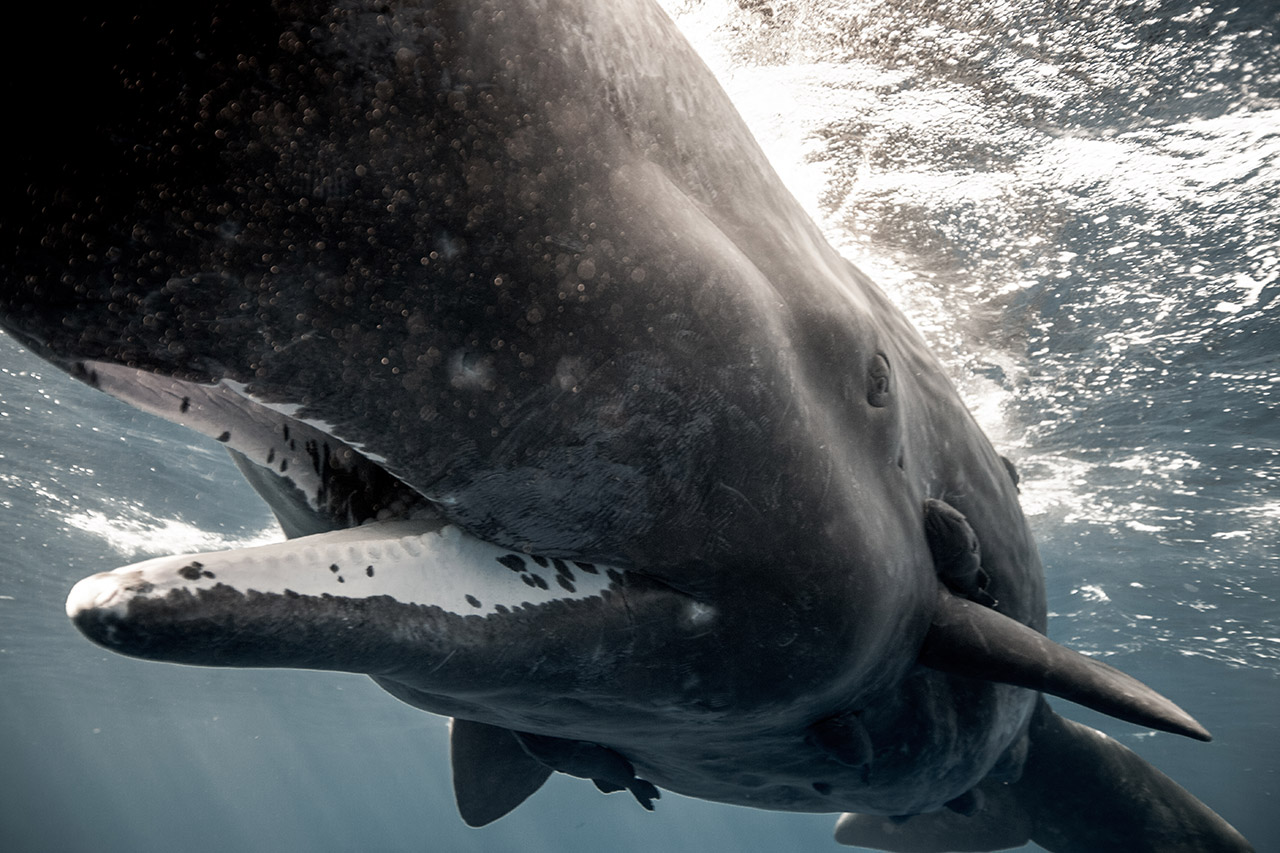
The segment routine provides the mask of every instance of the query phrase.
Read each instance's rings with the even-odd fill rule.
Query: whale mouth
[[[593,620],[614,647],[618,636],[635,630],[637,607],[657,607],[665,621],[698,633],[715,617],[715,609],[635,572],[570,557],[533,554],[486,541],[449,522],[442,509],[389,472],[382,460],[334,437],[328,424],[298,418],[298,406],[263,404],[236,383],[198,384],[108,362],[73,364],[75,375],[120,400],[220,441],[280,521],[286,541],[226,551],[159,557],[84,578],[72,588],[65,605],[69,618],[89,639],[115,651],[137,657],[203,665],[282,666],[361,672],[391,679],[407,669],[407,660],[439,676],[427,684],[407,682],[412,688],[438,690],[450,681],[446,670],[470,659],[472,672],[458,688],[474,689],[476,668],[491,667],[493,637],[501,635],[531,660],[546,658],[546,628],[572,610],[577,620]],[[519,666],[510,650],[500,653],[511,679]],[[609,655],[602,640],[595,658]]]

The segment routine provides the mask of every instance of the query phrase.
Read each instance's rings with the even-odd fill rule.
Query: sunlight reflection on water
[[[1119,541],[1187,577],[1208,579],[1210,599],[1125,587],[1162,603],[1210,615],[1225,598],[1251,601],[1250,628],[1237,630],[1218,620],[1213,641],[1156,632],[1150,642],[1176,643],[1182,652],[1274,668],[1280,658],[1273,604],[1277,597],[1274,498],[1280,467],[1277,283],[1280,279],[1280,52],[1249,10],[1149,3],[1013,4],[746,2],[670,2],[666,4],[720,78],[787,184],[841,250],[885,289],[924,334],[997,447],[1016,461],[1023,475],[1022,498],[1049,562],[1067,541]],[[1111,608],[1121,621],[1126,603],[1108,597],[1127,569],[1109,579],[1081,579],[1065,592],[1090,608]]]

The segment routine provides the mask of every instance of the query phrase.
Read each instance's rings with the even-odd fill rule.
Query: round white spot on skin
[[[575,390],[586,376],[586,368],[582,360],[576,357],[566,356],[561,358],[557,365],[555,376],[553,382],[563,391],[570,391]]]
[[[457,350],[451,356],[449,362],[449,373],[451,385],[456,388],[473,391],[488,390],[494,386],[494,370],[490,359],[466,350]]]
[[[686,608],[685,616],[690,626],[695,628],[704,627],[712,623],[715,619],[717,615],[715,608],[707,604],[696,601],[690,601]]]

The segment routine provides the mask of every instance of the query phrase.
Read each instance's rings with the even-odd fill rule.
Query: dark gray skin
[[[989,776],[1015,778],[1037,693],[919,665],[941,589],[922,509],[933,498],[959,510],[977,538],[994,610],[1039,632],[1046,628],[1042,570],[1009,474],[915,331],[869,280],[830,248],[776,177],[714,80],[661,12],[645,1],[549,0],[542,11],[499,1],[437,4],[208,3],[89,24],[59,37],[82,103],[26,138],[18,169],[26,175],[0,219],[0,317],[5,328],[46,357],[94,382],[83,361],[108,362],[199,385],[229,378],[264,403],[290,405],[375,461],[362,518],[377,513],[382,489],[403,489],[472,536],[532,554],[612,565],[628,573],[608,600],[479,620],[405,609],[205,598],[139,612],[133,641],[80,624],[92,637],[128,653],[190,663],[318,667],[370,673],[398,697],[431,711],[517,731],[590,743],[624,757],[641,779],[690,796],[766,808],[907,815],[939,809]],[[360,619],[369,640],[356,648],[336,643],[327,628]],[[25,95],[32,107],[61,95],[57,72]],[[399,629],[417,619],[430,626],[415,646]],[[234,642],[218,635],[230,612],[242,619]],[[693,602],[715,614],[709,622],[689,618]],[[307,641],[283,639],[291,619]],[[608,657],[587,656],[605,636]],[[175,611],[199,617],[173,627]]]

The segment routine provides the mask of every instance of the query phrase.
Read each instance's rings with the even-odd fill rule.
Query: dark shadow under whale
[[[1041,565],[1017,499],[1016,477],[987,441],[916,332],[871,281],[832,250],[779,182],[717,84],[663,13],[647,0],[511,2],[205,2],[124,13],[77,4],[55,36],[63,63],[20,92],[15,111],[63,105],[21,139],[0,222],[0,325],[44,357],[109,394],[222,441],[279,518],[290,542],[239,551],[160,558],[85,579],[70,594],[67,613],[90,639],[129,655],[202,665],[298,667],[363,672],[406,703],[451,717],[455,790],[463,817],[477,826],[506,815],[557,770],[652,805],[662,788],[717,801],[794,811],[843,812],[837,840],[891,850],[990,850],[1034,841],[1054,851],[1249,850],[1246,840],[1189,794],[1114,741],[1055,716],[1039,694],[1048,692],[1149,727],[1209,739],[1193,718],[1137,681],[1048,641]],[[54,51],[37,34],[6,59],[8,76]]]

